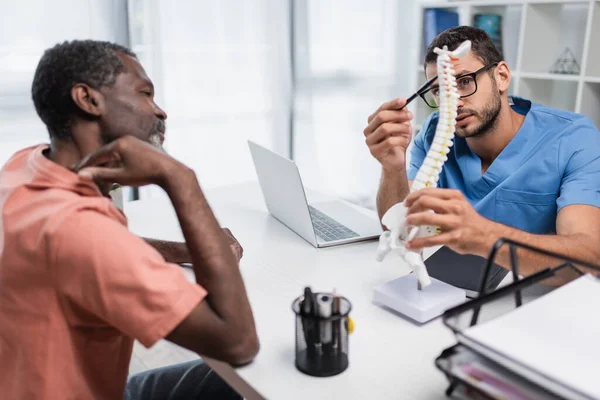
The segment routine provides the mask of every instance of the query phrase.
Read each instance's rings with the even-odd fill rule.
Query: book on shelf
[[[457,12],[445,9],[427,8],[424,13],[424,26],[423,24],[424,32],[424,52],[436,36],[446,30],[459,25],[459,16]]]
[[[503,58],[502,24],[502,16],[497,14],[476,14],[474,17],[474,27],[484,30],[490,37],[492,41],[500,53]]]

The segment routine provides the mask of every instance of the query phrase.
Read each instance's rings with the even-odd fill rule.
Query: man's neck
[[[523,123],[525,116],[520,114],[513,110],[510,106],[507,98],[503,98],[501,110],[497,118],[497,122],[493,129],[482,136],[467,138],[466,140],[471,150],[480,157],[482,164],[482,174],[487,168],[497,157],[514,137],[517,133]]]
[[[59,165],[60,165],[67,169],[71,169],[83,158],[79,148],[72,139],[58,139],[52,138],[48,153],[46,154],[47,158]]]
[[[97,149],[100,146],[92,141],[79,141],[73,138],[61,139],[51,138],[50,149],[45,155],[48,159],[65,168],[71,170],[85,157]],[[112,185],[110,184],[98,186],[103,195],[108,196],[108,194]],[[75,137],[76,133],[71,136]]]

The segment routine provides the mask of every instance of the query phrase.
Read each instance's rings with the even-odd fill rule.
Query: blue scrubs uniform
[[[513,96],[511,107],[517,112],[526,116],[523,125],[482,176],[480,158],[470,149],[465,139],[456,137],[440,176],[438,187],[460,190],[479,213],[488,219],[535,234],[556,234],[556,215],[563,207],[573,204],[583,204],[600,207],[600,133],[591,120],[582,115],[550,108]],[[412,150],[408,179],[413,181],[431,145],[439,118],[436,111],[425,121],[421,130],[415,138]]]

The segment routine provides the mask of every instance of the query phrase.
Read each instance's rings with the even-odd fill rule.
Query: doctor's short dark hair
[[[51,137],[59,139],[66,139],[70,137],[70,126],[71,118],[76,111],[76,106],[71,97],[71,90],[76,84],[84,83],[95,89],[114,85],[117,77],[125,68],[117,53],[117,51],[136,58],[134,53],[125,47],[110,42],[89,40],[74,40],[60,43],[46,50],[39,61],[32,84],[32,99],[37,113],[46,126]]]
[[[471,49],[474,55],[485,65],[491,64],[497,62],[503,61],[503,57],[496,47],[487,33],[481,29],[469,26],[459,26],[447,30],[439,34],[431,43],[427,49],[424,66],[431,63],[435,63],[437,59],[437,55],[434,51],[435,47],[442,48],[445,44],[451,50],[455,50],[460,44],[466,40],[471,40]]]

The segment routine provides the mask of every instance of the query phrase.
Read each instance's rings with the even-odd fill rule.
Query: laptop
[[[374,239],[378,239],[382,232],[381,226],[378,219],[374,216],[370,217],[352,206],[340,200],[331,201],[309,204],[306,197],[304,187],[297,166],[295,162],[249,140],[248,143],[267,208],[271,215],[315,247],[320,248]]]
[[[485,258],[474,255],[464,255],[457,253],[444,245],[437,251],[424,261],[429,275],[434,278],[464,290],[468,297],[474,298],[478,296],[481,282],[486,269],[487,261]],[[496,289],[506,276],[509,271],[496,264],[493,264],[486,283],[485,288],[486,292]]]

